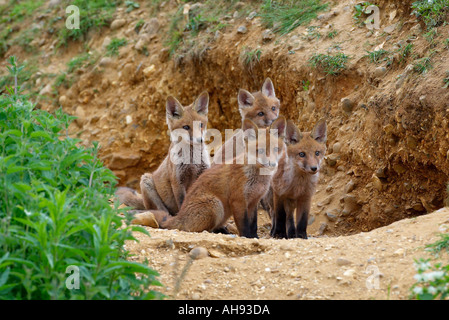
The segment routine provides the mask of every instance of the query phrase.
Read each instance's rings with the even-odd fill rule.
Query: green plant
[[[307,36],[308,40],[316,39],[320,39],[321,35],[320,31],[319,33],[319,28],[321,27],[315,26],[311,26],[307,27]]]
[[[308,91],[310,86],[310,81],[308,80],[302,80],[302,85],[303,91]]]
[[[73,0],[70,4],[78,7],[80,11],[79,12],[80,21],[78,29],[67,29],[64,23],[59,30],[59,39],[58,46],[67,45],[68,41],[77,41],[85,38],[88,31],[94,28],[100,28],[107,25],[112,21],[113,15],[117,5],[120,3],[120,0]]]
[[[427,56],[416,60],[413,64],[413,70],[418,73],[421,74],[425,73],[430,69],[432,68],[431,60],[431,56]]]
[[[436,263],[433,267],[430,263],[430,259],[425,260],[421,259],[415,262],[415,267],[417,274],[413,277],[416,281],[411,290],[412,292],[411,297],[419,300],[446,299],[449,297],[449,265],[444,266],[440,263]]]
[[[116,178],[110,170],[103,166],[98,157],[98,144],[94,143],[93,148],[83,148],[79,140],[67,136],[68,125],[75,118],[58,109],[54,115],[37,108],[21,94],[20,87],[14,83],[14,87],[7,87],[8,94],[0,96],[0,211],[0,299],[149,299],[161,297],[160,293],[150,290],[149,286],[160,285],[156,279],[157,273],[146,264],[128,261],[130,254],[124,247],[125,241],[134,239],[132,231],[147,233],[145,229],[129,225],[130,218],[124,218],[117,214],[122,211],[109,203],[115,188]],[[11,65],[8,69],[14,79],[20,79],[21,68],[14,57],[9,59]]]
[[[113,38],[106,48],[106,55],[111,56],[118,56],[119,54],[119,48],[126,45],[127,43],[127,42],[126,38],[120,38],[122,39],[114,38]]]
[[[423,20],[427,27],[427,29],[431,29],[440,25],[447,21],[447,16],[449,12],[449,0],[433,0],[431,1],[427,0],[415,1],[417,2],[412,3],[412,13]]]
[[[259,64],[262,53],[263,52],[259,49],[253,49],[249,47],[245,46],[244,46],[240,55],[240,59],[242,63],[247,70],[251,72],[255,66],[258,62]]]
[[[126,12],[128,13],[134,10],[135,9],[141,8],[140,7],[139,3],[133,2],[135,1],[126,0],[125,3],[125,4],[127,7]]]
[[[328,5],[327,3],[322,3],[318,0],[281,0],[277,1],[269,0],[264,0],[260,14],[263,24],[268,28],[273,28],[273,31],[282,35],[289,33],[300,25],[308,24],[312,20],[316,18],[318,12],[327,9]]]
[[[340,51],[334,55],[318,54],[314,54],[309,60],[309,64],[314,67],[317,67],[327,74],[330,75],[337,75],[346,68],[346,64],[350,57]]]
[[[402,63],[406,61],[408,57],[411,53],[413,48],[413,44],[412,43],[408,43],[408,44],[403,46],[400,48],[399,49],[399,56],[400,54],[399,62]]]
[[[360,27],[362,27],[365,25],[366,19],[366,14],[365,12],[367,7],[368,7],[373,4],[369,3],[371,2],[361,2],[363,3],[359,3],[354,6],[354,10],[353,19],[355,20],[355,24]]]
[[[333,31],[329,31],[327,34],[327,37],[331,39],[335,38],[338,34],[338,31],[336,30],[331,30]]]
[[[446,71],[446,76],[443,80],[444,84],[443,88],[448,88],[449,86],[449,71]],[[448,198],[446,201],[446,204],[449,205],[449,197]],[[449,194],[449,185],[448,183],[448,187],[447,192],[449,196]]]
[[[382,49],[378,49],[380,50],[371,51],[367,51],[368,55],[367,53],[366,57],[369,57],[370,61],[377,64],[381,62],[386,60],[384,57],[384,56],[389,54],[389,51]]]

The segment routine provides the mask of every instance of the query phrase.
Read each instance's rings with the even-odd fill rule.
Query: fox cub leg
[[[142,196],[132,189],[127,187],[119,187],[115,193],[118,198],[120,203],[124,204],[127,206],[132,207],[138,210],[144,210],[145,208]]]
[[[146,210],[155,209],[164,211],[169,212],[158,193],[155,186],[152,174],[150,173],[145,173],[141,178],[140,184],[142,195],[144,205]]]
[[[252,207],[241,207],[237,202],[236,205],[232,207],[233,214],[236,225],[240,235],[249,238],[258,238],[257,231],[257,205]]]

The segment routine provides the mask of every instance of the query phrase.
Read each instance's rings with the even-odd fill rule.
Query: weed
[[[444,84],[443,88],[449,88],[449,71],[446,71],[446,76],[443,80]],[[449,207],[449,183],[448,185],[447,191],[448,197],[447,201],[446,199],[446,203]]]
[[[128,13],[134,10],[135,9],[141,8],[140,7],[139,3],[133,2],[135,1],[126,0],[125,3],[126,8],[127,6],[126,12]]]
[[[338,31],[336,30],[331,30],[333,31],[329,31],[327,34],[327,37],[331,39],[333,39],[338,35]]]
[[[126,38],[120,38],[122,39],[114,38],[113,38],[106,48],[106,55],[109,56],[118,56],[119,54],[119,48],[126,45],[127,43],[127,42]]]
[[[302,85],[303,91],[308,91],[310,86],[310,81],[308,80],[302,80]]]
[[[64,24],[59,31],[59,39],[58,46],[67,45],[69,40],[76,41],[84,39],[87,32],[93,28],[99,28],[109,24],[112,20],[113,14],[117,5],[121,1],[117,0],[75,0],[70,3],[76,6],[80,9],[80,29],[67,29]]]
[[[319,28],[321,27],[315,26],[311,26],[307,27],[307,39],[310,40],[316,39],[320,39],[321,35],[320,31],[319,33]]]
[[[384,58],[384,56],[389,54],[389,51],[382,49],[378,49],[380,50],[371,51],[367,51],[368,55],[367,53],[366,57],[369,57],[370,61],[376,64],[386,60],[386,58]]]
[[[317,17],[317,13],[328,8],[328,3],[322,3],[318,0],[282,0],[276,1],[268,0],[264,0],[260,14],[263,24],[268,28],[273,28],[274,32],[284,35],[290,32],[299,26],[307,24]]]
[[[251,72],[255,66],[258,62],[259,64],[262,53],[263,52],[259,49],[251,49],[250,47],[244,46],[240,55],[240,60],[243,65],[247,70]]]
[[[366,14],[365,12],[367,7],[368,7],[373,4],[366,2],[361,2],[363,3],[359,3],[354,6],[354,13],[353,18],[357,26],[362,27],[365,25],[366,21]]]
[[[426,25],[428,30],[429,30],[442,24],[447,21],[447,17],[449,12],[449,0],[433,0],[431,1],[427,0],[415,1],[417,2],[412,3],[412,14],[416,15],[419,19],[420,17]]]
[[[427,56],[416,60],[413,64],[413,70],[418,73],[421,74],[428,72],[428,70],[432,68],[431,60],[431,56]]]
[[[314,67],[317,67],[327,74],[330,75],[337,75],[346,68],[346,64],[349,58],[350,57],[340,51],[334,55],[314,54],[309,60],[309,64]]]
[[[2,200],[0,204],[0,295],[2,299],[34,299],[39,300],[54,299],[151,299],[161,297],[158,292],[148,290],[149,286],[160,285],[156,279],[157,273],[147,266],[147,262],[142,263],[126,261],[130,254],[124,247],[125,241],[136,240],[132,235],[133,230],[149,234],[142,228],[129,225],[130,217],[126,219],[117,214],[122,210],[112,207],[109,201],[113,194],[117,179],[112,172],[104,166],[98,158],[98,144],[94,143],[92,148],[80,147],[80,140],[67,136],[67,128],[74,118],[57,109],[54,115],[37,108],[21,94],[20,87],[14,83],[0,99],[0,192]],[[15,58],[11,58],[9,70],[11,77],[18,81],[22,71]],[[73,270],[78,270],[78,282]],[[72,285],[78,286],[71,291]]]
[[[399,62],[401,63],[405,62],[412,52],[413,46],[413,45],[414,44],[410,43],[406,45],[401,47],[399,50],[400,59]]]

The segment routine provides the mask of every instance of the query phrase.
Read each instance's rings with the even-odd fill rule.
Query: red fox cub
[[[308,223],[308,218],[311,205],[311,200],[316,190],[316,186],[318,181],[320,166],[325,154],[326,149],[327,129],[326,123],[322,118],[315,126],[311,132],[300,132],[293,122],[289,120],[287,123],[286,136],[287,151],[280,160],[278,169],[273,177],[272,184],[273,202],[272,223],[271,236],[278,238],[293,238],[297,237],[307,239],[307,234],[306,230]],[[296,208],[296,226],[293,216]]]
[[[267,128],[278,118],[279,114],[280,104],[279,100],[276,96],[273,84],[270,78],[266,78],[262,86],[261,91],[251,93],[244,89],[240,89],[238,95],[238,101],[242,122],[246,119],[252,120],[257,125],[259,129],[263,129]],[[214,164],[226,163],[230,164],[235,157],[242,151],[244,145],[242,131],[238,130],[231,138],[227,139],[225,143],[216,150],[213,161]]]
[[[240,236],[257,238],[257,208],[259,201],[269,188],[273,174],[277,171],[278,161],[285,149],[284,137],[286,128],[286,121],[284,117],[280,117],[269,127],[278,131],[259,130],[256,124],[248,119],[244,120],[242,128],[243,132],[243,140],[248,151],[240,155],[244,158],[243,164],[216,164],[202,174],[189,190],[179,212],[176,216],[169,216],[165,211],[152,211],[160,227],[168,229],[176,229],[193,232],[226,230],[223,226],[229,218],[233,216]]]
[[[152,173],[145,173],[141,178],[140,184],[142,195],[129,188],[118,188],[116,193],[120,202],[140,210],[161,210],[173,215],[177,213],[180,209],[187,191],[204,170],[211,166],[204,139],[206,131],[209,97],[208,92],[202,92],[192,105],[184,107],[172,96],[168,97],[166,103],[166,118],[172,141],[169,149],[169,153],[157,169]],[[174,141],[174,136],[183,138],[180,142]]]

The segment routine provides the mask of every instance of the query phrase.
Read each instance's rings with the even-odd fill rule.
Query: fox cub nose
[[[317,167],[311,167],[310,169],[314,172],[318,171],[317,170]]]

